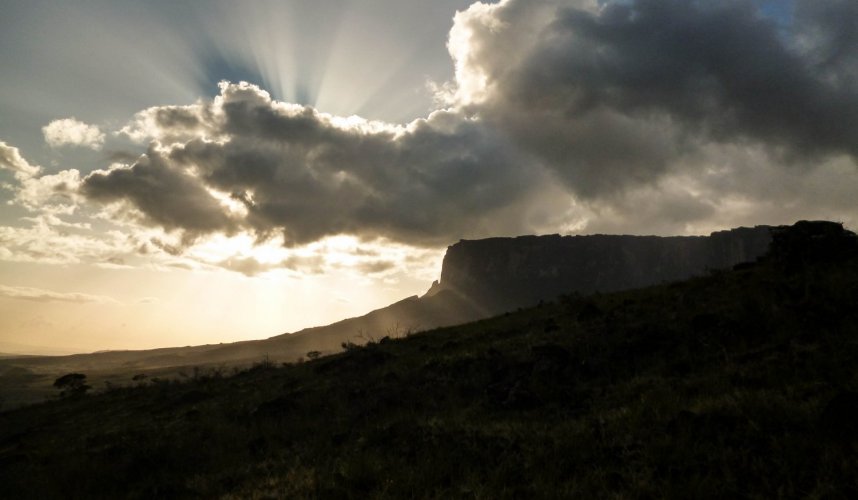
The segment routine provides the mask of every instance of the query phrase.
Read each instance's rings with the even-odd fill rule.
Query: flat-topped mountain
[[[555,235],[463,240],[449,247],[443,261],[440,285],[433,290],[453,290],[468,297],[490,313],[499,313],[513,308],[532,305],[541,300],[551,300],[562,294],[574,292],[584,293],[617,291],[684,279],[704,273],[708,270],[724,269],[740,263],[753,261],[766,252],[772,239],[770,225],[716,232],[708,236],[678,236],[672,237],[612,235],[566,236]]]

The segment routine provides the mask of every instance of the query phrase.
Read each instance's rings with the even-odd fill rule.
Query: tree
[[[54,387],[60,390],[60,397],[71,397],[80,396],[86,393],[90,388],[92,387],[86,384],[86,375],[79,373],[70,373],[58,378],[57,378],[53,384]]]
[[[322,352],[315,350],[307,352],[307,358],[311,359],[309,360],[314,360],[320,357]]]

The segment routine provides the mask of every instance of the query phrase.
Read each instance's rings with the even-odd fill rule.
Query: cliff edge
[[[448,248],[443,261],[440,283],[432,288],[435,293],[440,289],[452,290],[470,298],[490,313],[498,313],[552,299],[564,293],[609,292],[680,280],[705,273],[708,269],[725,269],[740,263],[753,261],[767,252],[772,240],[772,226],[757,226],[716,232],[706,236],[674,236],[670,237],[615,235],[565,236],[556,235],[462,240]]]

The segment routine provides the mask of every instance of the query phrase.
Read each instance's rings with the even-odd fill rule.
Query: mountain
[[[574,294],[530,308],[471,323],[368,344],[315,360],[282,366],[261,362],[230,377],[218,371],[204,371],[182,381],[158,380],[0,413],[0,496],[12,498],[397,498],[418,496],[428,498],[855,498],[858,492],[858,380],[854,367],[858,352],[858,238],[837,224],[808,222],[771,230],[770,252],[759,260],[685,281],[611,293]]]
[[[765,252],[771,240],[771,227],[757,226],[713,233],[709,236],[667,237],[615,235],[568,236],[553,235],[461,241],[449,247],[444,258],[440,282],[435,282],[423,297],[413,296],[362,316],[265,339],[213,345],[166,348],[136,351],[112,351],[64,356],[41,356],[0,360],[0,373],[10,366],[18,369],[0,378],[0,397],[13,407],[40,401],[56,392],[50,386],[57,377],[70,372],[86,372],[96,384],[125,384],[136,375],[171,377],[186,375],[191,367],[248,365],[264,358],[279,361],[295,361],[314,351],[328,354],[340,351],[344,344],[360,344],[385,337],[400,337],[411,332],[464,323],[555,298],[564,293],[606,292],[640,287],[704,274],[707,270],[728,268],[738,263],[752,261]]]
[[[487,311],[495,314],[523,306],[527,306],[571,292],[585,293],[618,291],[685,279],[703,274],[708,270],[725,269],[740,263],[753,261],[766,252],[771,241],[771,226],[757,226],[716,232],[708,236],[667,237],[614,235],[564,236],[524,236],[513,238],[492,238],[472,241],[464,240],[449,247],[444,257],[439,290],[453,290],[469,298]]]
[[[254,355],[266,352],[279,355],[302,355],[309,350],[327,352],[339,350],[343,342],[364,343],[368,338],[399,337],[404,333],[473,321],[518,308],[537,304],[541,300],[552,300],[563,294],[617,291],[684,279],[703,274],[709,270],[730,268],[736,264],[753,261],[766,252],[772,240],[772,226],[758,226],[716,232],[708,236],[672,237],[613,235],[567,236],[552,235],[462,240],[448,248],[443,261],[440,281],[435,281],[423,297],[414,296],[361,317],[349,319],[322,327],[309,328],[293,334],[286,334],[246,345]],[[223,360],[233,356],[229,347],[223,347]]]

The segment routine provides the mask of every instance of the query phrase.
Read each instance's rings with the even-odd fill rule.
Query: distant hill
[[[556,301],[477,322],[376,342],[312,361],[283,366],[261,362],[229,378],[218,371],[196,373],[182,382],[162,380],[0,413],[0,492],[10,498],[149,498],[153,497],[322,498],[648,498],[852,498],[858,496],[858,307],[858,238],[837,224],[805,222],[772,231],[771,252],[757,261],[685,281],[613,293],[565,295]]]
[[[230,343],[133,351],[111,351],[63,356],[36,356],[0,358],[0,398],[13,407],[42,401],[55,393],[51,385],[57,377],[70,372],[85,372],[100,387],[106,384],[128,384],[134,376],[143,374],[161,377],[180,377],[192,372],[193,368],[212,367],[227,369],[237,366],[247,366],[264,358],[278,362],[293,361],[306,357],[308,352],[317,351],[326,354],[342,351],[344,343],[361,344],[386,337],[398,337],[421,330],[466,322],[486,316],[485,312],[452,290],[421,298],[414,296],[356,318],[347,319],[325,326],[305,329],[295,333],[276,336],[268,339]]]
[[[32,355],[18,354],[8,353],[4,353],[0,352],[0,359],[14,358],[18,358],[31,356]]]

